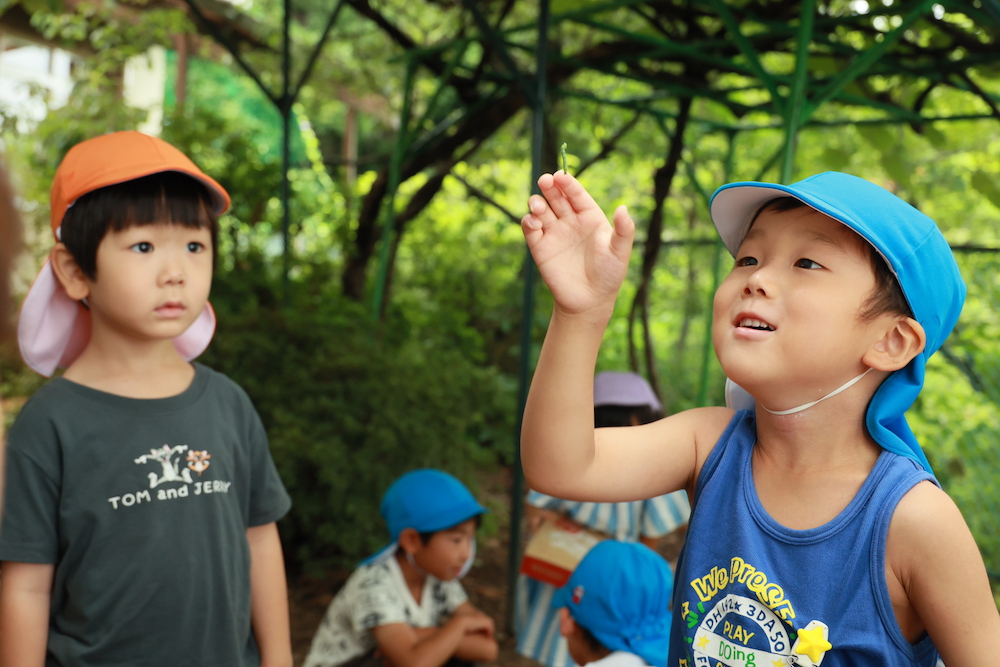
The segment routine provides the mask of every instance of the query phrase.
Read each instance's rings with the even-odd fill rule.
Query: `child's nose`
[[[184,282],[184,272],[179,258],[170,256],[166,257],[160,273],[160,279],[163,284],[180,284]]]
[[[759,267],[747,277],[743,292],[745,296],[752,296],[756,295],[767,296],[773,285],[768,272],[763,267]]]

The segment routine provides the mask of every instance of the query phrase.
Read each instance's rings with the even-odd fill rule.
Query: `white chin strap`
[[[824,396],[814,401],[788,409],[778,411],[769,409],[762,405],[759,406],[767,412],[774,415],[781,416],[793,414],[803,411],[812,407],[824,400],[837,395],[851,387],[859,381],[873,369],[869,367],[867,370],[848,381],[836,389]]]

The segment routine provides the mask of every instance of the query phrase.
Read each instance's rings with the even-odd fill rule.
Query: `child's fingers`
[[[537,195],[533,195],[529,198],[528,205],[529,212],[521,218],[522,231],[527,239],[532,234],[536,233],[540,236],[544,227],[552,225],[556,220],[554,215],[549,208],[544,198]]]
[[[590,209],[601,209],[589,193],[575,177],[559,170],[553,176],[554,184],[571,210],[580,213]],[[563,215],[557,208],[556,214]],[[550,203],[555,208],[554,204],[550,198]]]
[[[614,220],[613,232],[610,243],[612,251],[619,258],[627,262],[630,255],[634,238],[635,228],[634,222],[629,215],[625,205],[621,205],[614,211],[613,222]]]
[[[562,181],[557,179],[558,176],[567,176],[561,171],[554,174],[543,174],[538,180],[538,185],[549,207],[557,218],[564,218],[573,215],[575,212],[573,205],[566,196],[561,186]]]
[[[544,225],[548,225],[554,223],[557,219],[555,214],[550,207],[548,202],[544,197],[537,195],[530,195],[528,203],[529,214],[538,220]]]

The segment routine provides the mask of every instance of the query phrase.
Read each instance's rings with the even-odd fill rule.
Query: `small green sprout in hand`
[[[567,157],[566,153],[567,147],[567,143],[561,143],[560,151],[562,166],[562,170],[566,173],[568,173],[567,162]]]

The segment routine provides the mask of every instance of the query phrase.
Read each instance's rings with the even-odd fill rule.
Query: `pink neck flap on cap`
[[[30,289],[22,307],[18,324],[18,342],[22,356],[29,367],[44,376],[49,377],[59,368],[65,368],[78,358],[90,339],[91,324],[89,311],[67,295],[55,276],[47,260],[37,279]],[[213,337],[216,326],[216,319],[211,305],[207,302],[203,311],[190,327],[173,341],[175,347],[185,360],[190,361],[204,352]]]

